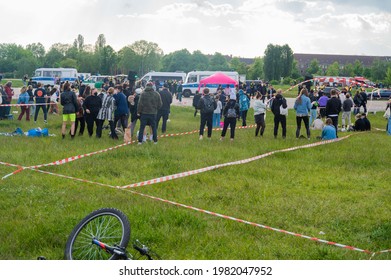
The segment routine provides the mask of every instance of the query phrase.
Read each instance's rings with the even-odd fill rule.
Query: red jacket
[[[6,86],[5,85],[4,89],[6,93],[7,97],[7,102],[11,102],[12,101],[12,97],[14,94],[13,90],[10,88],[12,87]]]

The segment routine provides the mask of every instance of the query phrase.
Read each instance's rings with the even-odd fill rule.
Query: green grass
[[[253,222],[373,251],[391,249],[391,199],[388,152],[391,148],[391,138],[381,131],[353,135],[347,140],[319,147],[277,154],[251,163],[224,168],[149,186],[140,187],[132,190],[176,202]],[[124,190],[118,190],[25,170],[2,181],[0,185],[0,259],[33,259],[42,255],[50,259],[62,259],[66,240],[73,227],[87,214],[100,207],[115,207],[126,213],[132,225],[132,240],[138,239],[152,247],[164,259],[239,259],[369,259],[370,255],[352,251],[224,219],[143,197]],[[116,186],[121,186],[171,174],[251,157],[271,151],[316,142],[315,137],[321,132],[313,132],[312,141],[294,139],[295,127],[294,113],[290,112],[288,123],[288,136],[286,140],[272,138],[272,113],[267,115],[267,126],[264,138],[254,138],[254,129],[237,130],[234,143],[219,141],[219,132],[213,132],[212,140],[199,141],[197,134],[164,138],[156,146],[149,143],[143,146],[131,145],[59,166],[41,168],[43,170]],[[84,135],[73,140],[54,137],[36,139],[24,137],[0,137],[1,152],[0,161],[27,166],[49,162],[114,146],[123,143],[104,137],[100,140]],[[172,107],[171,121],[168,125],[168,133],[191,131],[199,127],[199,116],[194,119],[192,108]],[[0,131],[11,132],[18,126],[25,130],[34,127],[34,123],[14,121],[0,121]],[[49,115],[49,133],[60,135],[61,117]],[[386,122],[378,115],[369,115],[373,126],[383,128]],[[17,168],[0,165],[1,177],[16,170]],[[391,253],[375,255],[374,259],[391,259]],[[44,127],[42,114],[36,126]],[[254,120],[249,112],[249,125]]]

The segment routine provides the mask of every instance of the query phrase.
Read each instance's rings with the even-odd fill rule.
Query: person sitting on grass
[[[363,114],[359,113],[357,114],[356,114],[355,118],[356,120],[354,125],[353,128],[354,131],[365,131],[366,129],[365,121],[363,120],[362,115]]]
[[[321,135],[322,140],[328,140],[337,139],[336,130],[335,126],[334,126],[331,118],[327,118],[326,120],[326,124],[323,129],[322,132],[322,137]]]
[[[316,119],[313,122],[311,126],[311,129],[316,130],[322,130],[324,126],[323,120],[322,120],[320,115],[318,115]]]

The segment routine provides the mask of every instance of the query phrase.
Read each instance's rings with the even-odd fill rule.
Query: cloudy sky
[[[107,43],[117,50],[138,40],[145,40],[157,43],[165,54],[185,48],[190,51],[199,50],[206,54],[218,52],[229,55],[244,57],[263,56],[266,47],[269,43],[282,45],[287,43],[295,53],[314,53],[391,56],[391,0],[246,0],[242,1],[236,0],[163,0],[157,1],[145,0],[4,0],[0,4],[0,43],[15,43],[23,45],[40,42],[48,49],[54,43],[72,43],[78,34],[84,35],[86,44],[94,44],[99,34],[105,34]]]

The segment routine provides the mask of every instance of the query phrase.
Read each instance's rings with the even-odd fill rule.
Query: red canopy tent
[[[238,81],[237,81],[230,77],[222,73],[218,72],[214,74],[201,80],[200,79],[198,91],[202,87],[206,87],[217,88],[218,85],[222,85],[224,87],[227,85],[231,85],[235,86],[238,85]]]

